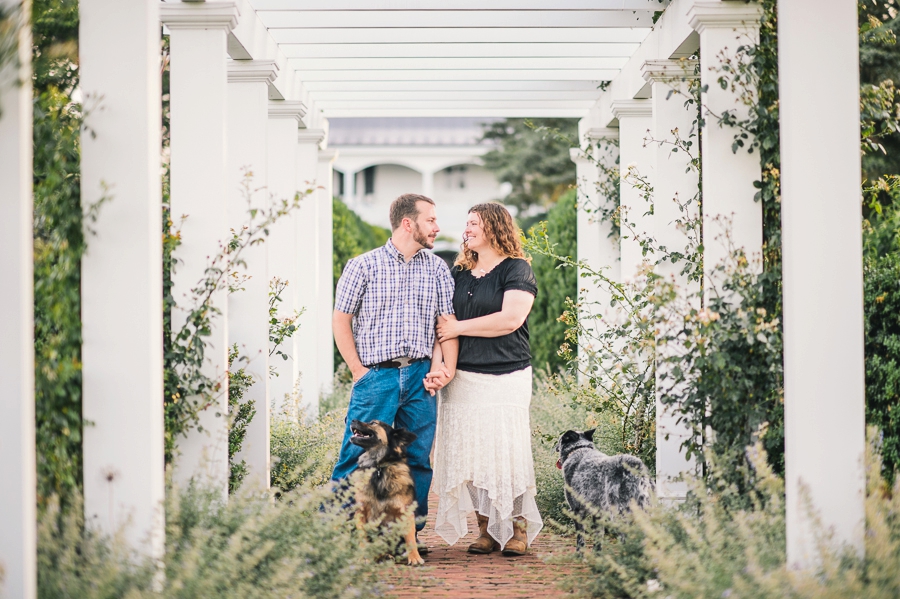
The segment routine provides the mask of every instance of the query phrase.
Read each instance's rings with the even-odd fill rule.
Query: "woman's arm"
[[[532,307],[535,298],[530,292],[521,290],[509,290],[504,293],[501,311],[481,317],[459,321],[461,320],[441,318],[437,326],[438,338],[442,342],[462,336],[483,337],[498,337],[509,334],[517,330],[525,321]]]

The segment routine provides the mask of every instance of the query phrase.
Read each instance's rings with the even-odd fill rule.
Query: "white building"
[[[329,146],[339,152],[334,164],[334,193],[366,221],[390,229],[388,209],[391,202],[403,193],[418,193],[435,199],[441,232],[435,247],[436,251],[455,255],[459,247],[468,209],[475,204],[503,198],[508,191],[481,164],[480,157],[493,146],[479,141],[483,130],[482,124],[496,120],[491,118],[452,117],[410,118],[375,117],[371,118],[334,118],[329,121]]]

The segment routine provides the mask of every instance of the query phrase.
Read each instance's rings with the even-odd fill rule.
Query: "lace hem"
[[[542,528],[543,524],[535,501],[536,489],[532,487],[514,499],[512,510],[506,517],[502,516],[495,506],[486,489],[476,487],[470,482],[466,482],[451,490],[446,497],[442,497],[436,518],[435,531],[451,546],[469,532],[468,523],[468,515],[475,512],[488,517],[488,533],[503,546],[513,537],[513,520],[518,517],[525,517],[527,524],[526,533],[528,544],[532,543]]]

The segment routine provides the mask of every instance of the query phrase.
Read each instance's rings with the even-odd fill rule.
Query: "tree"
[[[898,93],[895,86],[900,83],[900,51],[898,51],[896,33],[900,27],[900,14],[897,0],[860,0],[859,5],[860,47],[860,72],[862,123],[863,138],[871,137],[880,147],[870,144],[863,156],[863,176],[872,181],[885,174],[900,174],[900,134],[897,129],[898,125],[897,102]]]
[[[512,184],[512,190],[503,202],[522,211],[534,207],[550,208],[576,181],[575,167],[570,158],[569,149],[577,144],[577,120],[561,118],[533,119],[510,118],[486,125],[482,140],[495,142],[498,146],[482,157],[485,167],[494,174],[500,182]]]

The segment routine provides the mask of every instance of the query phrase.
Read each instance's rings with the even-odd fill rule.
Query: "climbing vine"
[[[189,291],[187,301],[179,306],[171,293],[171,280],[178,267],[177,250],[181,242],[180,229],[174,227],[169,219],[165,239],[166,272],[165,299],[166,319],[168,323],[164,354],[165,358],[164,397],[166,429],[166,460],[171,462],[178,437],[198,425],[198,414],[217,401],[226,390],[225,372],[212,376],[207,371],[206,339],[211,333],[215,319],[221,317],[221,310],[213,302],[214,295],[222,291],[239,292],[247,276],[244,254],[247,248],[265,242],[273,225],[279,220],[298,208],[302,198],[312,193],[312,188],[289,199],[272,199],[266,207],[256,207],[253,201],[252,172],[246,170],[242,185],[242,193],[247,204],[247,221],[241,226],[232,230],[229,237],[208,261],[203,276]],[[182,324],[176,328],[172,316],[177,313]],[[288,337],[286,331],[281,332],[281,341]]]

